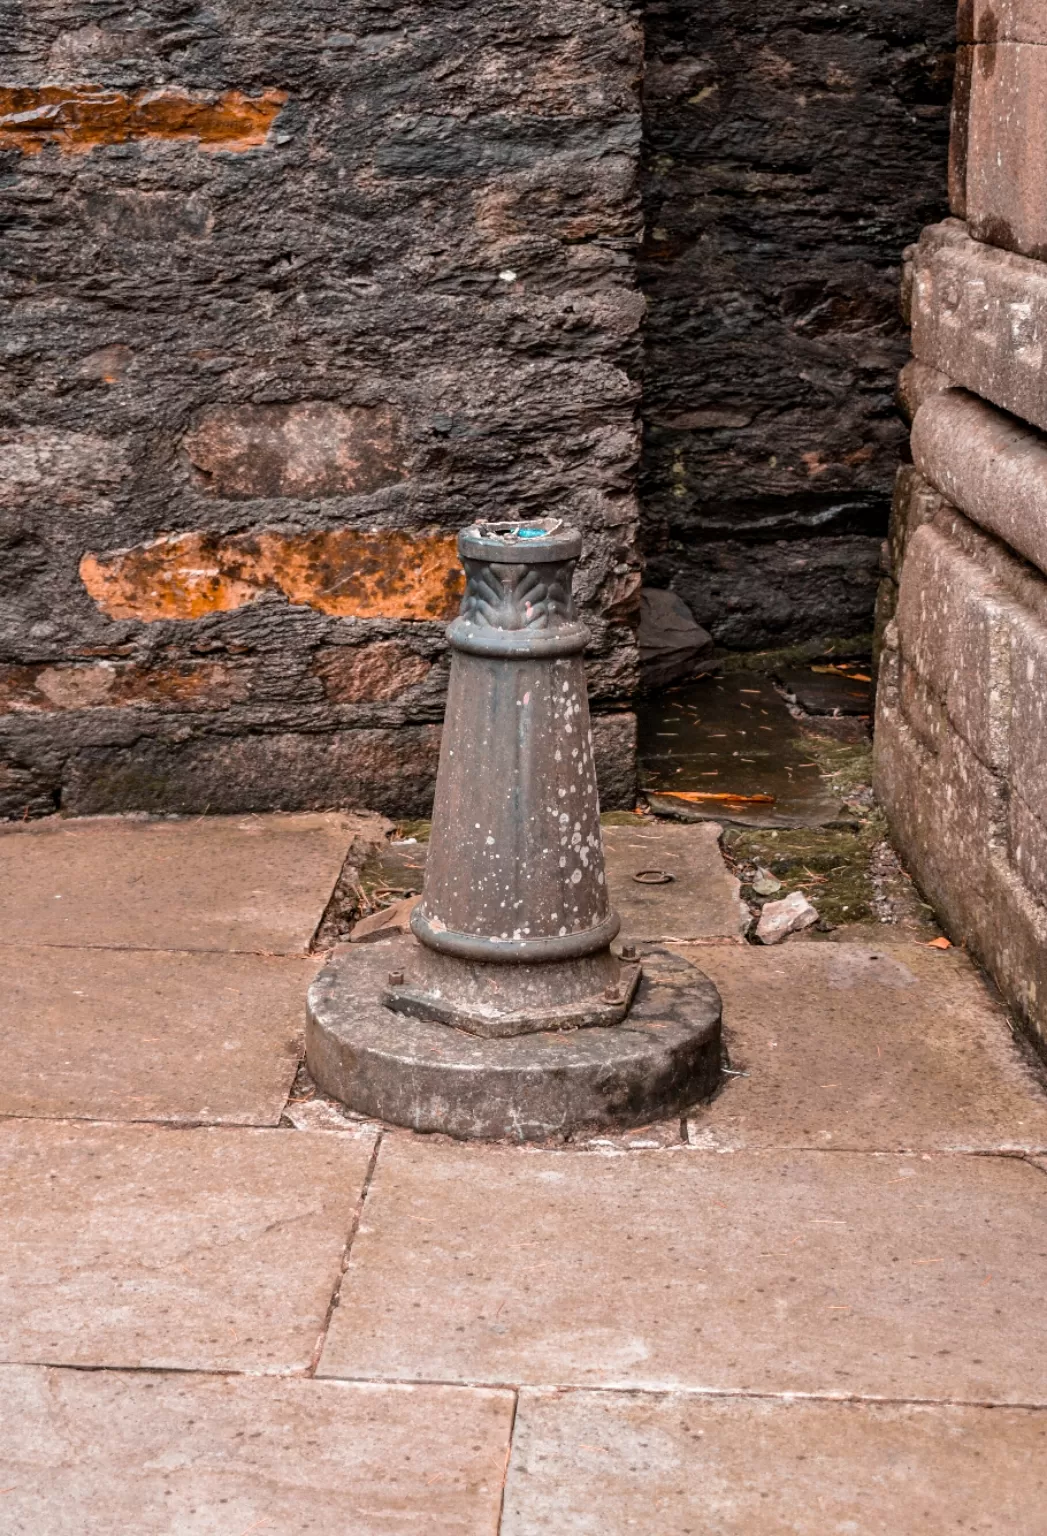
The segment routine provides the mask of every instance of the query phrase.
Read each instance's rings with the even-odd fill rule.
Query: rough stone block
[[[196,533],[171,534],[128,550],[86,554],[80,563],[80,575],[87,591],[108,618],[153,622],[175,619],[192,619],[233,610],[256,601],[267,591],[280,592],[292,605],[305,605],[338,618],[447,619],[455,615],[464,585],[456,550],[456,536],[439,533],[373,532],[344,527],[311,533],[288,533],[271,529],[225,537]]]
[[[0,665],[0,713],[132,708],[182,711],[188,708],[214,710],[247,700],[251,691],[251,669],[227,662],[186,661],[150,666],[134,662],[102,661],[56,665]]]
[[[984,765],[954,728],[941,732],[938,753],[928,751],[903,712],[900,684],[901,660],[897,649],[886,649],[882,660],[877,697],[877,726],[874,741],[875,781],[878,795],[907,868],[944,921],[953,938],[967,938],[982,924],[989,893],[992,846],[1002,838],[1006,807],[1003,781]]]
[[[187,814],[235,814],[255,810],[305,810],[337,807],[370,809],[394,816],[424,816],[431,807],[439,751],[440,727],[430,725],[388,729],[347,730],[321,734],[289,733],[198,737],[189,741],[161,740],[114,749],[90,748],[74,753],[66,772],[62,796],[62,809],[75,816],[110,814],[126,810]]]
[[[1047,429],[1047,369],[1044,364],[1047,341],[1047,264],[989,246],[970,238],[959,221],[949,221],[925,230],[914,252],[912,302],[913,351],[919,361],[951,377],[955,383],[1036,426]]]
[[[182,444],[197,473],[201,488],[221,497],[241,499],[279,497],[310,499],[374,492],[403,478],[405,449],[401,416],[388,407],[344,407],[322,401],[282,405],[212,407],[204,411]]]
[[[944,374],[912,358],[899,373],[897,399],[903,414],[911,422],[924,401],[932,396],[946,391],[954,387],[954,381]]]
[[[900,581],[903,563],[910,539],[919,527],[933,520],[943,508],[944,500],[940,493],[922,477],[912,465],[904,465],[899,468],[895,483],[888,537],[887,558],[888,573],[896,583]]]
[[[881,570],[882,521],[878,536],[800,537],[754,543],[712,535],[682,527],[670,557],[656,554],[649,563],[652,579],[671,581],[698,621],[722,647],[741,649],[781,647],[809,639],[812,634],[854,636],[867,633]]]
[[[975,48],[962,43],[956,51],[952,101],[950,117],[950,132],[948,158],[948,187],[950,212],[958,219],[965,219],[967,211],[967,170],[973,77],[975,65]]]
[[[69,506],[92,496],[104,495],[116,490],[129,472],[125,443],[90,433],[30,427],[16,430],[0,430],[0,509],[17,511],[34,499],[43,498],[52,505]]]
[[[1008,851],[1015,870],[1034,899],[1047,908],[1047,827],[1041,817],[1025,801],[1020,795],[1012,791],[1007,809]]]
[[[192,141],[204,150],[243,151],[262,146],[288,95],[272,89],[252,98],[238,91],[228,91],[219,96],[200,95],[175,86],[148,90],[131,95],[100,85],[42,85],[0,87],[0,148],[15,148],[26,154],[37,154],[50,142],[64,152],[83,152],[98,146],[122,144],[149,139]]]
[[[903,716],[917,738],[928,751],[937,754],[941,749],[944,734],[949,728],[945,707],[942,698],[918,671],[902,657],[900,666],[899,683],[899,703]]]
[[[1005,781],[984,768],[955,731],[945,731],[938,755],[928,752],[905,718],[899,696],[899,654],[888,648],[881,668],[875,741],[875,784],[895,842],[910,873],[943,919],[953,940],[964,943],[990,972],[1006,1000],[1030,1030],[1047,1045],[1047,911],[1024,882],[1023,871],[1015,867],[1015,834],[1020,830],[1010,809]],[[1036,870],[1025,864],[1031,878]]]
[[[982,762],[993,767],[1005,766],[1008,750],[1009,658],[1006,643],[1015,605],[1001,583],[952,543],[936,527],[924,526],[913,536],[902,573],[896,619],[899,646],[904,659],[943,706],[952,725]]]
[[[104,1536],[133,1529],[137,1536],[210,1535],[290,1536],[300,1533],[400,1536],[490,1536],[497,1526],[515,1399],[509,1391],[382,1387],[306,1380],[14,1367],[2,1372],[7,1427],[0,1462],[7,1532],[46,1532],[55,1536]]]
[[[591,723],[594,761],[601,809],[605,811],[614,810],[634,810],[636,803],[636,766],[637,716],[631,713],[617,713],[593,716]]]
[[[874,616],[874,624],[872,658],[874,672],[878,671],[884,646],[887,628],[893,621],[897,610],[898,588],[896,583],[891,577],[885,577],[878,586]]]
[[[1047,623],[1047,582],[1039,571],[1011,551],[1007,546],[978,527],[943,498],[934,519],[935,529],[985,573],[991,576],[1019,607],[1042,623]]]
[[[34,1120],[0,1122],[0,1214],[6,1258],[0,1324],[3,1354],[6,1362],[288,1374],[308,1369],[341,1271],[343,1252],[373,1151],[373,1132],[354,1137],[242,1128],[190,1129],[153,1126],[105,1126]]]
[[[971,51],[969,116],[967,129],[965,197],[966,219],[975,238],[1041,260],[1047,253],[1047,199],[1043,193],[1047,178],[1047,52],[1044,47],[1014,42],[1001,42],[975,46]]]
[[[65,767],[61,794],[62,810],[74,816],[107,815],[129,810],[190,815],[364,808],[396,817],[428,816],[431,808],[439,756],[439,724],[313,732],[260,731],[250,734],[190,736],[183,730],[121,746],[87,746],[73,751]],[[629,712],[592,717],[594,756],[602,809],[633,809],[636,802],[636,717]]]
[[[405,644],[394,641],[377,641],[361,646],[324,647],[315,654],[313,665],[322,680],[326,696],[334,703],[372,702],[395,698],[424,680],[432,669],[432,663]]]
[[[1010,782],[1015,792],[1030,806],[1047,806],[1047,625],[1028,614],[1015,615],[1008,629],[1010,648],[1009,696],[1010,700],[1009,739]]]
[[[916,468],[938,491],[976,523],[992,532],[1042,570],[1047,573],[1047,441],[1043,434],[1006,415],[965,391],[955,390],[929,398],[917,413],[912,430],[912,452]]]

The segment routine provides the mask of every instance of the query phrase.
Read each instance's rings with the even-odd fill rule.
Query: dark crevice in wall
[[[860,0],[847,4],[770,0],[665,0],[645,6],[646,44],[644,188],[646,235],[640,269],[648,303],[644,393],[643,532],[649,583],[677,590],[721,645],[744,650],[791,643],[817,635],[869,632],[894,472],[905,451],[906,429],[895,406],[895,379],[909,348],[897,301],[901,253],[925,225],[946,215],[949,109],[955,53],[955,0]]]

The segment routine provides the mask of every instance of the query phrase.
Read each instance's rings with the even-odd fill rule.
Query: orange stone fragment
[[[163,87],[131,95],[96,85],[0,87],[0,149],[14,147],[28,154],[36,154],[51,142],[67,153],[82,152],[99,145],[109,145],[144,139],[195,140],[202,148],[240,151],[262,146],[286,98],[288,93],[271,89],[254,98],[234,90],[218,96],[196,95],[178,87]]]
[[[339,528],[303,534],[270,530],[227,536],[196,532],[165,536],[148,544],[106,554],[89,553],[81,560],[80,575],[88,592],[108,617],[145,621],[193,619],[242,607],[269,591],[281,592],[292,604],[308,606],[335,617],[434,620],[451,618],[457,610],[463,586],[454,534]]]

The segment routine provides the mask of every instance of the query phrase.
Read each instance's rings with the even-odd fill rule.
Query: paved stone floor
[[[611,884],[633,935],[668,939],[714,978],[724,998],[731,1071],[720,1095],[684,1120],[552,1149],[465,1146],[356,1121],[316,1094],[299,1068],[304,990],[322,957],[311,948],[360,818],[279,816],[157,822],[103,819],[0,831],[0,996],[5,1054],[0,1100],[0,1536],[399,1536],[422,1531],[458,1536],[808,1536],[1047,1532],[1047,1096],[1007,1017],[968,960],[883,928],[759,949],[744,943],[736,888],[708,827],[609,828]],[[668,886],[635,883],[640,867],[674,871]]]

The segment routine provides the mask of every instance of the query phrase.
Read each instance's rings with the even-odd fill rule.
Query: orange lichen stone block
[[[228,536],[192,532],[164,537],[131,549],[104,554],[87,553],[80,564],[80,575],[88,592],[108,617],[146,621],[192,619],[245,606],[267,591],[280,591],[290,601],[337,617],[442,620],[456,613],[463,585],[454,534],[340,528],[303,534],[271,530]]]
[[[212,534],[190,533],[167,536],[129,550],[100,555],[89,553],[80,561],[80,576],[89,594],[110,618],[151,620],[200,618],[208,614],[236,609],[256,599],[264,588],[261,583],[235,580],[222,566],[222,541]]]
[[[256,535],[259,567],[267,570],[269,583],[285,593],[292,603],[309,605],[329,615],[341,617],[439,620],[455,616],[463,588],[455,535],[424,535],[395,531],[369,532],[345,528],[289,537],[267,532]],[[249,535],[242,540],[245,562],[251,559]]]
[[[133,95],[93,85],[35,87],[0,87],[0,149],[11,146],[33,155],[52,142],[65,152],[87,151],[94,147],[145,139],[194,140],[204,149],[242,151],[263,145],[275,119],[287,98],[287,93],[271,89],[254,98],[233,90],[218,96],[195,95],[178,87],[163,87]]]

